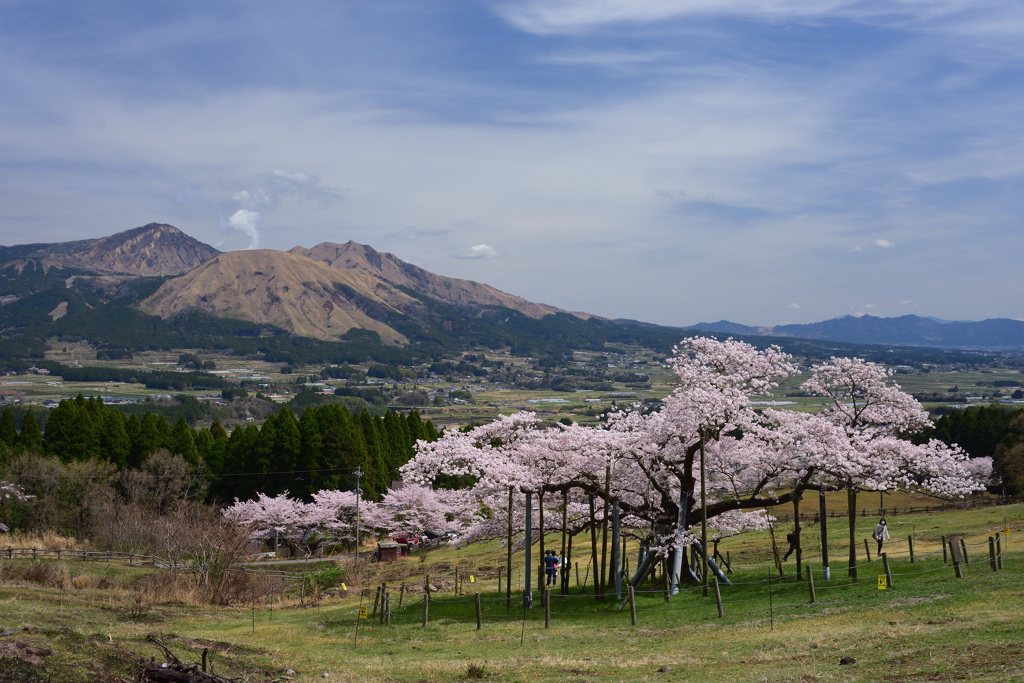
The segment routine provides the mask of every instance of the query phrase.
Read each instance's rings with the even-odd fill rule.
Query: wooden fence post
[[[713,577],[714,590],[716,602],[718,613],[719,618],[724,618],[724,613],[719,581],[717,576]]]
[[[1002,549],[1002,539],[1000,533],[996,533],[996,538],[997,562],[998,569],[1001,570],[1003,569]]]
[[[391,601],[390,594],[386,595],[386,599],[385,626],[391,626]]]
[[[947,540],[945,535],[941,536],[942,543],[943,557],[943,561],[944,565],[948,563],[948,559],[947,554],[948,554],[947,547]]]
[[[910,558],[910,563],[914,563],[915,560],[914,555],[914,550],[913,537],[908,535],[908,539]]]
[[[377,616],[378,608],[378,603],[381,596],[381,588],[378,586],[375,592],[375,599],[372,613],[370,618],[374,618]]]
[[[813,573],[809,565],[808,568],[808,580],[810,599],[810,604],[816,604],[816,597],[814,584],[813,579]]]
[[[423,625],[425,628],[428,624],[429,601],[430,597],[429,592],[424,592],[423,617]]]
[[[477,630],[482,630],[482,613],[481,596],[479,592],[476,592],[475,595],[476,618],[477,624]]]
[[[386,582],[381,584],[381,608],[380,619],[379,623],[383,625],[385,623],[385,619],[387,611],[387,607],[386,604],[389,599]]]
[[[400,587],[400,593],[398,605],[399,608],[402,608],[404,599],[405,586],[404,581]]]
[[[891,573],[888,560],[887,553],[883,552],[881,556],[883,563],[884,571],[886,578],[887,588],[892,590],[893,586]]]
[[[870,551],[869,546],[868,540],[865,538],[864,540],[865,550],[867,558],[867,562],[870,563],[871,561]]]
[[[635,626],[637,622],[636,610],[635,597],[635,593],[633,585],[628,585],[628,598],[630,609],[631,623]]]
[[[963,576],[959,560],[959,548],[957,548],[955,540],[951,539],[948,541],[950,548],[950,553],[956,577],[962,580]]]
[[[967,548],[964,538],[960,538],[960,546],[962,551],[962,555],[963,561],[965,565],[970,565],[969,558]]]
[[[994,573],[997,571],[997,565],[995,545],[995,541],[994,537],[990,536],[989,539],[990,563],[991,569]]]
[[[543,593],[544,611],[545,627],[546,629],[550,628],[550,619],[551,615],[550,604],[550,591],[546,585]]]

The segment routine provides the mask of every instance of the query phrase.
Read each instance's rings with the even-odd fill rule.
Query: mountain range
[[[319,244],[282,251],[264,249],[222,253],[169,225],[153,223],[102,238],[61,243],[0,246],[0,359],[39,357],[53,338],[85,338],[110,357],[148,348],[191,348],[204,345],[284,359],[343,359],[401,363],[416,358],[435,358],[472,346],[511,347],[517,355],[565,354],[570,349],[603,349],[606,343],[640,344],[666,353],[682,337],[697,331],[738,336],[759,345],[778,343],[802,355],[829,353],[820,342],[915,345],[945,348],[1024,348],[1024,322],[999,318],[976,323],[910,316],[887,318],[846,316],[819,323],[761,328],[723,321],[684,328],[661,326],[629,320],[613,320],[530,301],[482,283],[438,275],[357,242]]]
[[[913,315],[885,318],[870,315],[856,316],[847,315],[817,323],[780,325],[772,327],[754,327],[723,320],[713,323],[700,323],[691,327],[700,331],[753,336],[790,337],[804,339],[837,341],[861,344],[884,344],[926,346],[948,348],[1015,349],[1024,348],[1024,321],[1002,318],[988,319],[980,321],[949,321],[937,318]]]

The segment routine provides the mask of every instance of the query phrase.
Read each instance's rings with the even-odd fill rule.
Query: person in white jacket
[[[880,557],[882,550],[883,542],[890,539],[887,527],[886,519],[882,517],[874,530],[872,536],[877,541],[877,553]]]

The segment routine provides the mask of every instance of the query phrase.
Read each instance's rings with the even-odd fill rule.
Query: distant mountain
[[[731,334],[751,334],[819,340],[826,340],[862,344],[891,344],[957,348],[1024,348],[1024,322],[1005,318],[990,319],[977,322],[965,321],[952,321],[911,315],[889,318],[866,315],[858,317],[848,315],[818,323],[781,325],[770,328],[755,328],[724,321],[716,323],[701,323],[693,328],[704,331]]]
[[[719,332],[728,334],[747,335],[760,335],[767,332],[770,328],[756,327],[748,326],[723,320],[713,323],[701,323],[691,326],[691,329],[708,332]]]
[[[300,246],[293,247],[289,252],[310,258],[342,271],[355,270],[369,273],[393,285],[402,286],[467,312],[479,312],[483,309],[496,307],[514,310],[534,319],[565,311],[546,304],[532,302],[478,282],[437,275],[417,266],[408,263],[389,253],[381,253],[368,246],[350,241],[344,244],[325,242],[308,249]],[[574,312],[577,317],[589,319],[591,314]]]
[[[27,267],[33,270],[38,266],[44,271],[54,268],[61,270],[68,269],[102,275],[168,276],[184,274],[218,255],[219,251],[191,237],[171,225],[153,223],[125,231],[103,238],[60,243],[18,245],[10,247],[0,246],[0,269],[13,269],[20,272]]]
[[[418,301],[373,274],[360,270],[339,270],[297,254],[271,250],[246,250],[221,254],[185,275],[168,281],[141,304],[141,310],[168,320],[192,308],[217,316],[275,325],[298,335],[329,340],[338,338],[354,327],[375,332],[386,342],[394,344],[407,342],[404,336],[381,320],[391,314],[405,315],[420,305]]]

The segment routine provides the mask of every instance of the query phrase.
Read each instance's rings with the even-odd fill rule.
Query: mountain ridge
[[[37,263],[46,271],[51,268],[80,270],[102,275],[171,276],[187,273],[222,252],[195,239],[170,224],[151,223],[146,225],[99,238],[58,243],[39,243],[9,246],[0,246],[0,269],[14,268],[20,271],[31,264]]]
[[[363,245],[350,240],[343,244],[323,242],[309,248],[297,246],[288,251],[323,263],[339,270],[359,270],[371,273],[391,284],[402,286],[465,310],[478,312],[482,309],[494,307],[513,309],[535,320],[554,313],[569,313],[585,320],[594,316],[588,313],[567,311],[547,304],[531,302],[523,298],[500,290],[484,283],[439,275],[404,261],[391,253],[378,251],[367,245]]]
[[[889,318],[868,315],[860,316],[847,315],[816,323],[779,325],[771,327],[754,327],[723,320],[716,323],[699,323],[690,327],[699,331],[762,336],[788,337],[865,344],[884,344],[926,346],[942,348],[968,348],[1009,349],[1024,348],[1024,322],[1007,318],[993,318],[980,321],[951,321],[912,314]]]

